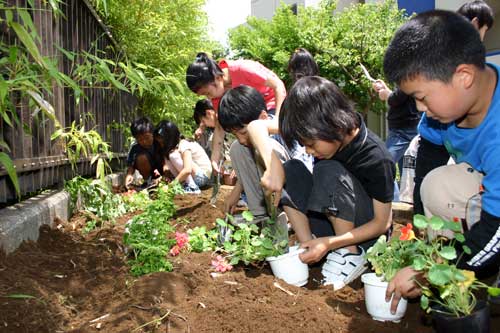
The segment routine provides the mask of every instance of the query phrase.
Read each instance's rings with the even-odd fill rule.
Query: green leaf
[[[6,153],[2,152],[0,152],[0,163],[6,170],[14,186],[17,196],[20,197],[20,190],[19,183],[16,171],[13,163],[11,159]]]
[[[422,309],[426,310],[429,306],[429,300],[427,296],[423,295],[422,295],[420,299],[420,305]]]
[[[493,296],[494,297],[500,296],[500,288],[494,287],[488,287],[487,290],[489,295]]]
[[[464,252],[465,253],[469,255],[473,252],[471,250],[467,245],[463,245],[462,248]]]
[[[12,22],[11,25],[17,36],[27,49],[30,54],[41,67],[48,68],[40,53],[35,43],[32,38],[28,33],[23,26],[16,22]]]
[[[434,216],[430,219],[429,224],[432,230],[441,230],[443,227],[445,223],[444,222],[441,218],[437,216]]]
[[[242,213],[242,217],[248,222],[249,222],[253,221],[254,217],[252,213],[248,210]]]
[[[440,255],[444,258],[448,260],[452,260],[456,258],[457,256],[455,248],[450,246],[444,246],[439,252]]]
[[[223,227],[227,227],[228,224],[222,219],[218,218],[216,220],[216,224],[221,226]]]
[[[456,233],[454,236],[456,240],[460,242],[461,243],[462,243],[466,240],[465,239],[464,235],[460,233]]]
[[[436,264],[430,268],[428,275],[429,282],[434,285],[439,286],[443,286],[450,282],[451,281],[452,273],[451,268],[449,265],[441,264]]]
[[[428,219],[424,216],[419,214],[415,214],[417,215],[414,215],[413,222],[414,226],[419,229],[426,229],[428,225],[427,220]]]
[[[412,265],[412,266],[415,270],[420,271],[425,268],[426,263],[425,259],[423,257],[419,256],[415,258],[414,259]]]
[[[31,295],[23,294],[11,294],[9,295],[3,296],[7,298],[20,299],[36,299],[36,297]]]

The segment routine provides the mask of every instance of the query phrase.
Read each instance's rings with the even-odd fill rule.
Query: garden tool
[[[219,172],[217,172],[217,174],[215,178],[215,182],[213,186],[213,189],[211,197],[209,202],[214,208],[217,199],[217,195],[219,191],[220,185],[221,172],[222,172],[221,168],[222,168],[223,161],[222,158],[219,162],[218,166],[219,168]]]
[[[364,74],[368,80],[372,82],[376,82],[376,81],[370,74],[364,65],[360,63],[360,65],[364,73]]]
[[[217,223],[217,228],[218,232],[217,241],[218,245],[221,246],[225,243],[223,242],[229,241],[231,237],[233,231],[231,226],[229,226],[229,214],[226,214],[226,216],[224,220],[224,224],[221,224]]]

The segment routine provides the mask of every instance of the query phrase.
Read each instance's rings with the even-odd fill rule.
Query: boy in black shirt
[[[280,113],[279,126],[281,134],[287,145],[296,140],[306,147],[307,153],[312,154],[316,160],[312,175],[302,163],[292,160],[281,165],[273,154],[271,164],[261,180],[262,184],[269,192],[275,192],[279,198],[284,187],[282,203],[302,247],[308,250],[299,256],[304,263],[316,263],[328,253],[322,272],[325,277],[325,284],[332,284],[335,290],[342,288],[360,275],[365,269],[364,250],[379,236],[387,231],[391,225],[391,213],[394,185],[395,165],[383,142],[366,127],[361,117],[355,110],[353,105],[343,94],[335,84],[321,77],[305,77],[296,82],[285,100]]]
[[[159,176],[163,168],[163,161],[155,154],[153,133],[154,127],[150,120],[146,116],[133,121],[130,128],[135,141],[130,148],[127,158],[127,174],[125,178],[125,186],[128,190],[133,188],[134,173],[137,169],[144,179],[144,187],[149,186],[152,180],[155,176]]]

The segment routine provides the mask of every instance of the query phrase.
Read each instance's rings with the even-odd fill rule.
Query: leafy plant
[[[471,314],[475,307],[476,303],[474,291],[481,288],[486,288],[490,294],[496,295],[500,294],[500,289],[489,287],[475,278],[474,272],[457,268],[455,264],[457,257],[456,245],[461,246],[464,253],[470,254],[471,250],[464,244],[465,238],[461,231],[461,224],[457,221],[446,221],[436,216],[429,219],[422,215],[415,215],[413,224],[422,234],[427,235],[427,229],[440,232],[446,230],[451,231],[454,237],[451,241],[443,237],[432,238],[426,237],[422,239],[416,237],[412,224],[408,224],[402,230],[399,238],[393,238],[388,244],[382,235],[375,245],[367,251],[367,258],[373,266],[377,274],[383,274],[386,280],[390,281],[397,271],[403,267],[410,266],[421,275],[424,282],[420,283],[423,291],[421,298],[421,307],[428,311],[438,311],[448,313],[458,317]],[[439,310],[435,307],[431,307],[432,304],[441,306],[444,310]]]
[[[134,190],[130,190],[122,195],[123,201],[127,206],[127,210],[130,211],[143,210],[152,203],[152,202],[147,189],[138,192]]]
[[[129,262],[131,269],[131,273],[136,276],[147,274],[152,272],[169,271],[173,269],[172,264],[168,261],[167,256],[172,246],[176,244],[176,240],[167,238],[167,235],[175,231],[168,221],[176,213],[176,207],[173,201],[176,194],[184,193],[178,181],[167,185],[161,184],[156,191],[157,198],[148,205],[143,213],[134,217],[128,224],[124,236],[124,243],[131,251],[133,257]]]
[[[83,212],[90,220],[83,232],[88,232],[95,228],[98,224],[102,226],[105,221],[114,221],[114,219],[126,213],[126,207],[121,196],[113,193],[110,187],[106,182],[99,180],[86,179],[80,176],[78,176],[65,183],[65,189],[70,195],[70,210],[73,211],[76,209]]]
[[[288,246],[288,237],[277,233],[277,229],[271,226],[276,222],[269,220],[267,226],[261,229],[256,224],[246,223],[240,223],[235,227],[223,219],[217,218],[216,224],[232,231],[228,238],[223,244],[221,248],[216,247],[217,241],[219,234],[217,230],[213,229],[207,232],[205,227],[199,227],[192,230],[188,230],[190,247],[193,251],[197,252],[215,250],[219,250],[226,253],[230,265],[235,265],[242,261],[246,265],[263,260],[268,257],[283,254]],[[253,216],[248,210],[243,213],[244,219],[248,222],[253,221]],[[232,220],[234,217],[227,213],[228,220]]]
[[[201,252],[214,251],[217,247],[217,241],[218,233],[215,228],[208,231],[205,226],[200,227],[196,227],[187,231],[189,238],[189,245],[191,250],[195,252]]]
[[[259,61],[272,70],[285,81],[291,83],[286,70],[289,57],[297,47],[307,48],[313,55],[319,66],[321,75],[335,82],[356,104],[365,116],[369,110],[380,112],[385,111],[385,105],[378,98],[371,87],[371,83],[363,76],[359,63],[363,63],[374,77],[383,78],[382,60],[384,52],[397,28],[408,19],[399,9],[395,0],[372,3],[356,4],[334,13],[338,1],[321,1],[319,7],[300,7],[296,16],[287,4],[282,4],[270,21],[249,17],[246,24],[230,30],[230,45],[236,58],[240,57]]]

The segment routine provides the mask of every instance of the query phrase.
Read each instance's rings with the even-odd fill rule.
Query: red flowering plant
[[[460,269],[454,263],[459,259],[456,248],[461,247],[463,253],[470,254],[471,250],[464,244],[465,240],[459,218],[449,222],[436,216],[429,218],[422,215],[414,215],[413,224],[408,224],[401,229],[401,234],[387,242],[385,236],[381,236],[375,244],[367,252],[366,258],[372,265],[377,275],[384,275],[386,281],[390,281],[399,270],[410,265],[422,278],[420,283],[423,293],[421,297],[421,307],[428,311],[441,311],[458,317],[471,314],[476,306],[475,289],[486,288],[491,295],[500,295],[500,289],[489,287],[475,278],[474,272]],[[442,237],[430,238],[426,236],[429,230],[436,232],[447,231],[453,235],[453,239]],[[417,228],[424,237],[416,237],[413,227]]]

